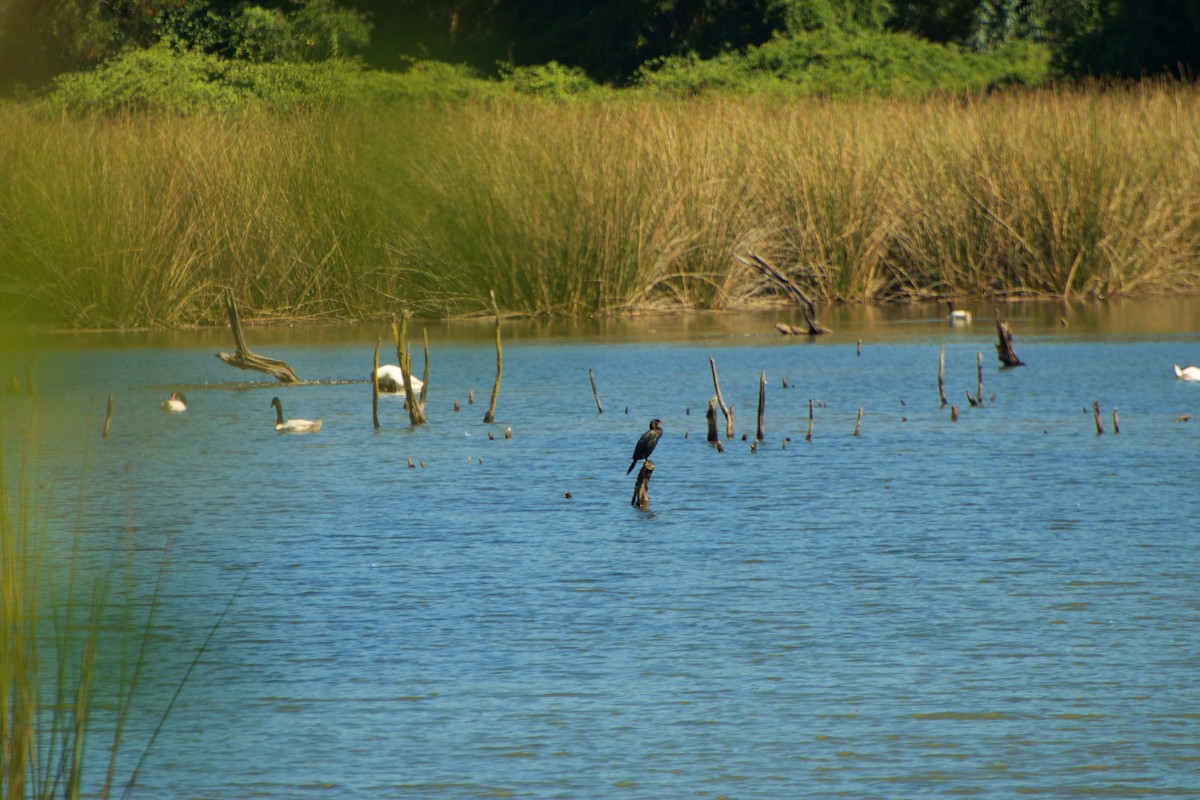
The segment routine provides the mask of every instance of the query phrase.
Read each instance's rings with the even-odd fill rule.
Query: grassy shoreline
[[[739,310],[773,297],[775,292],[735,257],[752,250],[775,262],[819,302],[878,303],[948,297],[1071,297],[1148,295],[1200,291],[1200,139],[1200,89],[1144,83],[1117,90],[1043,89],[909,101],[889,99],[775,101],[743,98],[671,100],[416,102],[288,115],[250,113],[227,117],[46,118],[18,105],[0,107],[0,298],[0,316],[81,328],[164,328],[222,323],[221,293],[226,286],[258,317],[297,320],[366,320],[406,308],[435,319],[482,313],[493,288],[505,313],[541,317],[572,317],[692,309]]]

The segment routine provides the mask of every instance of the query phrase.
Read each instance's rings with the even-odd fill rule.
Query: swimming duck
[[[398,366],[389,364],[380,366],[375,373],[380,392],[401,394],[405,393],[403,370]],[[423,387],[423,381],[412,375],[411,380],[413,391],[419,393]]]
[[[281,402],[278,397],[273,397],[271,403],[277,413],[277,421],[275,427],[276,432],[294,432],[299,433],[316,432],[320,431],[322,424],[322,420],[291,419],[286,421],[284,419]]]
[[[169,398],[162,403],[160,407],[164,411],[176,413],[181,413],[186,411],[186,396],[181,392],[172,392]]]
[[[1179,379],[1186,381],[1200,381],[1200,367],[1193,366],[1181,367],[1177,364],[1173,366],[1175,373]]]
[[[972,320],[972,316],[970,312],[965,310],[955,310],[953,300],[946,301],[949,308],[948,321],[952,324],[969,324]]]

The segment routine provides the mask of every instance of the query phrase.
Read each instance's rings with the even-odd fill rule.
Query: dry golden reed
[[[258,315],[298,318],[368,318],[388,315],[401,306],[430,316],[483,313],[491,289],[508,312],[547,316],[626,313],[653,308],[736,308],[775,292],[735,257],[751,250],[773,261],[822,301],[866,302],[978,295],[1074,296],[1190,292],[1199,289],[1200,90],[1178,85],[1144,84],[1115,89],[1046,89],[904,101],[883,99],[775,101],[736,98],[677,101],[625,98],[569,103],[508,100],[446,104],[406,103],[331,113],[195,118],[43,119],[15,106],[1,110],[0,177],[0,308],[71,325],[158,326],[221,322],[220,290],[228,286]]]

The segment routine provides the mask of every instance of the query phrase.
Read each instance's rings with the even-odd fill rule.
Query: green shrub
[[[517,66],[506,64],[500,64],[500,77],[503,85],[519,94],[555,98],[577,97],[591,95],[599,91],[600,87],[580,68],[566,66],[553,61],[543,65]]]

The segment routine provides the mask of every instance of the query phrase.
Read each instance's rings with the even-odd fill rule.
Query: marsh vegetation
[[[567,103],[524,99],[396,103],[287,114],[47,117],[21,105],[1,108],[0,264],[4,313],[68,326],[159,327],[222,322],[221,292],[227,287],[260,317],[351,320],[386,316],[400,305],[434,317],[486,312],[491,289],[504,312],[540,316],[612,315],[655,309],[737,309],[778,295],[736,257],[750,250],[770,259],[821,302],[878,302],[951,296],[1110,296],[1195,291],[1200,285],[1200,215],[1194,187],[1200,171],[1200,93],[1188,86],[1143,84],[1109,91],[1053,89],[904,101],[883,98],[779,100],[749,97],[679,101],[629,98]]]

